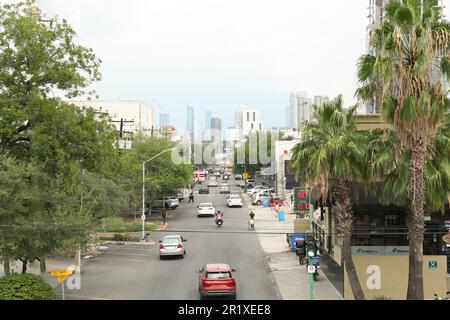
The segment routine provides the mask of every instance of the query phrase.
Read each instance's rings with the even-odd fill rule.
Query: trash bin
[[[285,221],[285,212],[283,211],[279,211],[278,214],[278,220],[281,221]]]
[[[269,199],[264,199],[263,202],[263,208],[269,208]]]

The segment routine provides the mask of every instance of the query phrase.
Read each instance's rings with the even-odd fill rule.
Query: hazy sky
[[[230,127],[234,121],[234,112],[242,103],[261,110],[265,127],[285,126],[290,91],[307,91],[309,95],[326,95],[333,97],[339,93],[343,93],[346,104],[355,103],[354,94],[356,86],[355,67],[358,56],[364,53],[369,0],[125,0],[38,0],[38,4],[48,16],[56,15],[66,18],[78,33],[78,42],[93,49],[103,61],[102,68],[103,80],[94,86],[102,99],[124,99],[142,100],[147,102],[158,101],[164,113],[170,113],[171,121],[178,129],[186,129],[186,103],[194,107],[197,119],[203,123],[204,110],[211,109],[214,115],[223,119],[223,127]]]

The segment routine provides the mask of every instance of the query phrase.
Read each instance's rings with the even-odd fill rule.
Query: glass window
[[[210,279],[226,279],[231,278],[231,273],[229,272],[208,272],[207,274],[207,278]]]

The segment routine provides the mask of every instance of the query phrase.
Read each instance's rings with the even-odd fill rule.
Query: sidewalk
[[[289,214],[290,210],[286,206],[280,209],[286,213],[286,221],[278,221],[276,211],[269,208],[264,208],[260,206],[252,206],[247,195],[242,195],[247,202],[247,206],[255,212],[255,230],[258,235],[260,242],[268,260],[270,269],[273,274],[281,296],[283,300],[310,300],[310,277],[306,270],[306,266],[301,266],[295,253],[290,251],[289,245],[286,241],[286,233],[293,233],[293,226],[294,214]],[[321,272],[318,279],[314,284],[315,290],[315,300],[343,300],[342,297],[323,272]]]

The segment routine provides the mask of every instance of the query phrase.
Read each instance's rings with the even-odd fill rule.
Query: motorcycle
[[[304,265],[305,261],[305,252],[304,248],[297,248],[296,251],[297,256],[299,257],[299,261],[300,265]]]
[[[255,223],[254,219],[250,219],[248,223],[249,229],[250,230],[254,230]]]
[[[220,228],[223,224],[223,219],[221,218],[217,218],[215,222],[216,222],[217,226]]]
[[[308,261],[307,266],[315,266],[315,270],[313,274],[314,281],[317,281],[317,279],[319,275],[318,269],[320,268],[320,250],[317,250],[317,252],[313,252],[315,251],[311,249],[309,250],[308,251]]]

